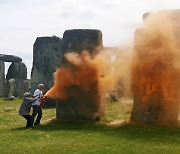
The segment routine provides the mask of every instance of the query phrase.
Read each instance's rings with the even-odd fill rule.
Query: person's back
[[[29,115],[30,109],[32,104],[31,103],[32,101],[26,97],[24,97],[24,98],[19,111],[19,115]]]
[[[27,91],[24,95],[24,98],[19,110],[19,115],[23,116],[27,121],[26,128],[32,128],[32,123],[33,125],[32,120],[32,118],[30,114],[29,115],[31,107],[32,106],[32,102],[36,101],[39,97],[38,96],[34,98],[30,96],[30,95]]]

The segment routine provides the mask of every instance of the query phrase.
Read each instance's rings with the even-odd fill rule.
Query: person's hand
[[[39,95],[39,98],[43,98],[44,96],[43,95]]]

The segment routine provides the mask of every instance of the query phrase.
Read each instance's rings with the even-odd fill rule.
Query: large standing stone
[[[133,102],[134,102],[132,111],[131,116],[131,121],[143,123],[172,123],[177,122],[179,113],[179,109],[180,105],[179,101],[180,99],[179,95],[180,89],[180,70],[176,64],[178,63],[180,54],[179,51],[180,33],[179,29],[180,25],[179,16],[180,18],[180,11],[176,13],[177,9],[176,11],[171,11],[169,12],[165,11],[155,14],[148,23],[155,18],[156,24],[152,24],[144,27],[144,29],[137,29],[135,34],[134,49],[134,55],[132,73],[132,84]],[[160,13],[166,13],[166,16],[161,20],[163,14]],[[143,18],[147,18],[150,14],[145,14]],[[164,25],[166,30],[164,30]]]
[[[15,62],[19,63],[23,60],[19,57],[14,55],[8,55],[0,54],[0,60],[2,60],[6,62]]]
[[[35,42],[33,48],[33,65],[31,75],[31,90],[33,93],[36,88],[37,90],[37,86],[39,83],[43,83],[45,85],[44,90],[45,92],[49,90],[53,85],[54,77],[53,79],[53,74],[56,70],[56,68],[58,68],[61,61],[62,53],[62,39],[54,36],[52,37],[38,37]]]
[[[5,66],[4,61],[0,60],[0,96],[4,96],[5,94]]]
[[[15,79],[15,83],[14,96],[22,96],[22,93],[23,81],[27,79],[27,68],[25,64],[21,62],[22,63],[19,63],[13,62],[10,66],[7,73],[6,78],[6,82],[7,82],[11,79]],[[6,96],[7,96],[9,92],[7,91],[9,91],[7,87],[7,89],[6,92],[7,90]]]
[[[58,119],[85,120],[91,120],[95,121],[100,119],[104,114],[104,108],[101,103],[98,88],[96,87],[99,83],[95,83],[95,84],[89,92],[90,93],[85,93],[80,87],[73,85],[69,87],[69,98],[70,99],[57,101],[56,110],[56,116]],[[101,31],[97,30],[87,29],[77,29],[73,30],[68,30],[64,32],[63,39],[63,53],[65,54],[71,52],[76,52],[80,53],[84,50],[87,50],[92,56],[97,54],[102,48],[103,47],[102,40],[102,35]],[[80,92],[76,95],[77,91]],[[95,94],[90,94],[93,93]]]
[[[11,78],[15,79],[19,79],[23,80],[27,79],[27,68],[25,64],[21,62],[21,63],[12,62],[12,63],[9,67],[6,77],[6,79],[13,79]]]

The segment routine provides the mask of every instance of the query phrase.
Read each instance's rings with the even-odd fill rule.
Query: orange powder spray
[[[105,77],[105,60],[102,56],[97,56],[93,58],[87,51],[84,51],[80,54],[74,52],[66,54],[65,57],[67,61],[67,65],[57,70],[54,75],[55,77],[55,81],[54,86],[44,95],[47,97],[63,100],[67,101],[68,102],[75,102],[77,106],[79,106],[78,113],[79,111],[81,115],[89,115],[93,116],[100,115],[104,114],[104,104],[102,100],[105,92],[105,90],[109,82],[108,83],[108,78]]]
[[[178,37],[180,33],[178,30],[178,25],[180,28],[180,21],[176,20],[180,15],[179,13],[165,11],[152,14],[145,21],[145,25],[144,29],[140,29],[136,31],[134,54],[133,64],[132,71],[132,90],[134,102],[131,118],[132,121],[145,122],[161,122],[163,123],[176,122],[178,118],[179,112],[179,104],[180,100],[179,96],[180,88],[180,67],[179,63],[180,53],[180,48],[179,44],[180,40]]]

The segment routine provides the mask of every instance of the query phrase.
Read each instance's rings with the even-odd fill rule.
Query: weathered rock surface
[[[6,98],[12,98],[10,97],[14,96],[15,84],[15,79],[11,79],[7,81],[6,80],[6,84],[8,89],[8,97]]]
[[[9,67],[6,77],[7,80],[12,79],[20,79],[24,81],[26,78],[27,80],[27,68],[25,64],[23,63],[19,63],[13,62]]]
[[[0,96],[4,96],[5,94],[5,66],[4,61],[0,60]]]
[[[84,50],[88,50],[91,54],[95,54],[95,52],[99,52],[100,48],[101,50],[103,46],[102,41],[102,32],[100,30],[88,29],[75,29],[71,30],[66,30],[63,35],[63,52],[64,54],[70,52],[77,52],[79,53],[83,51]]]
[[[54,36],[52,37],[38,37],[35,42],[34,44],[33,51],[33,65],[31,75],[31,92],[33,92],[37,89],[37,85],[40,83],[42,83],[45,85],[44,90],[45,92],[50,89],[53,85],[54,77],[53,79],[53,74],[56,70],[56,68],[58,68],[61,61],[62,53],[62,39]]]
[[[19,63],[13,62],[10,66],[7,73],[6,78],[6,85],[7,83],[6,89],[7,87],[6,91],[6,95],[7,97],[9,93],[9,89],[8,82],[10,79],[14,79],[15,81],[14,96],[22,96],[22,93],[23,81],[27,79],[27,68],[25,64],[21,62],[22,63]]]
[[[56,103],[58,100],[50,98],[46,98],[44,106],[47,107],[55,107],[56,105]]]
[[[30,90],[30,80],[27,79],[23,81],[22,90],[21,96],[22,95],[23,96],[25,92],[29,92]]]
[[[177,63],[178,59],[175,58],[180,56],[178,52],[174,52],[175,50],[179,51],[180,47],[179,44],[180,40],[179,36],[180,32],[179,30],[180,24],[179,20],[180,14],[180,10],[172,10],[170,11],[161,11],[154,16],[156,24],[148,27],[145,26],[143,29],[137,29],[135,34],[134,47],[134,55],[132,71],[132,84],[133,102],[133,106],[131,114],[131,121],[135,122],[144,123],[176,123],[180,112],[179,108],[180,106],[179,100],[180,82],[180,69],[173,63]],[[159,21],[162,22],[161,18],[159,18],[163,16],[157,16],[165,13],[167,13],[164,23],[167,23],[166,31],[162,30],[163,26],[159,28],[155,25],[160,25]],[[163,43],[171,38],[173,38],[173,45],[167,41],[169,43]],[[146,13],[148,14],[144,14],[144,19],[148,18],[151,13]]]
[[[57,119],[68,120],[84,120],[95,121],[99,121],[100,119],[104,114],[104,112],[99,112],[99,104],[96,104],[94,103],[90,100],[84,104],[85,105],[79,103],[78,101],[74,100],[60,100],[57,102],[56,111],[56,117]],[[98,114],[95,114],[96,113]]]
[[[2,60],[6,62],[14,62],[19,63],[23,60],[21,58],[17,56],[11,55],[0,54],[0,60]]]
[[[76,91],[80,92],[76,95],[72,97],[68,97],[68,99],[66,100],[61,100],[57,101],[56,110],[56,116],[58,119],[75,120],[88,120],[95,121],[100,119],[104,114],[104,109],[101,105],[100,97],[98,92],[95,93],[91,99],[89,99],[89,93],[87,94],[83,93],[79,88],[73,85],[71,86],[70,86],[69,90],[72,95],[78,92]],[[64,32],[63,39],[63,53],[65,54],[71,52],[76,52],[80,53],[84,50],[86,50],[93,56],[97,54],[103,47],[102,42],[102,35],[101,31],[97,30],[85,29],[76,29],[74,30],[68,30]],[[92,88],[94,90],[93,88],[97,89],[95,84]]]

